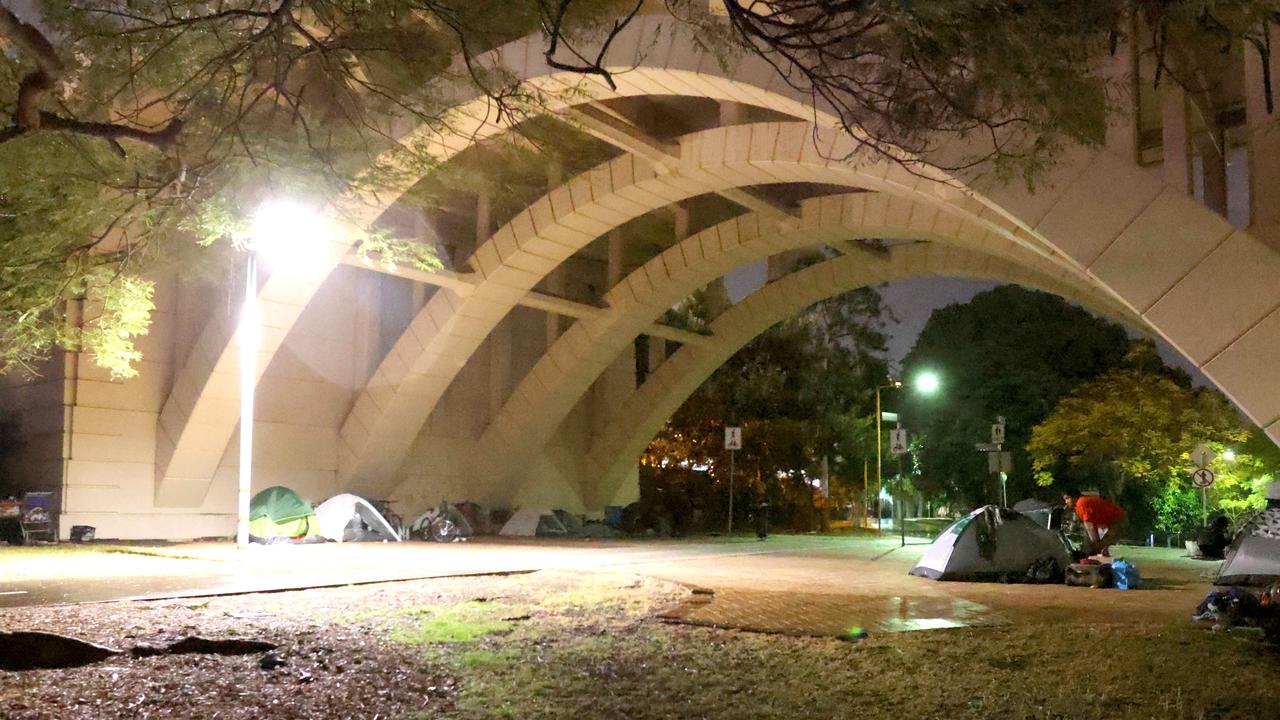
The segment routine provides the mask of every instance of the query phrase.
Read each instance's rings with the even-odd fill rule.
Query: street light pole
[[[892,380],[889,384],[876,386],[875,418],[876,422],[876,456],[877,462],[876,467],[877,489],[876,504],[877,514],[876,519],[877,535],[881,535],[882,521],[881,491],[883,486],[882,475],[882,431],[881,422],[882,418],[881,403],[881,390],[901,388],[901,382]]]
[[[330,268],[329,243],[334,231],[325,218],[307,206],[285,200],[268,200],[256,209],[245,243],[246,255],[245,292],[237,331],[240,367],[240,420],[236,542],[239,548],[247,548],[249,541],[249,516],[251,509],[254,405],[261,337],[261,314],[258,296],[258,268],[260,263],[277,270],[285,268],[293,272],[318,272]]]
[[[876,426],[876,470],[877,484],[876,507],[876,520],[877,536],[881,535],[881,520],[882,510],[881,506],[882,468],[881,401],[881,391],[885,386],[877,386],[876,391],[875,416]]]
[[[237,541],[237,546],[242,549],[247,547],[249,542],[249,522],[252,476],[253,423],[256,376],[256,366],[260,333],[259,311],[257,293],[257,252],[251,249],[247,254],[245,284],[245,294],[238,328],[240,371],[240,412]]]
[[[892,380],[887,384],[877,386],[875,391],[876,421],[876,459],[877,495],[876,499],[877,515],[877,536],[881,534],[882,523],[881,518],[881,493],[883,489],[882,464],[882,430],[881,391],[887,389],[902,389],[903,383],[899,380]],[[918,391],[927,394],[932,394],[937,391],[940,383],[937,374],[930,372],[926,372],[919,375],[914,384]],[[901,510],[901,497],[895,502]],[[900,530],[905,531],[905,525],[903,521]],[[901,476],[901,465],[899,464],[899,473]],[[905,512],[901,520],[905,521]],[[902,541],[905,546],[905,534]]]

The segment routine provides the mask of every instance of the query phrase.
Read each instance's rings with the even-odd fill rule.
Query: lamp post
[[[893,379],[889,384],[876,386],[875,405],[876,435],[877,442],[876,453],[876,467],[877,489],[876,503],[877,515],[876,521],[877,535],[881,535],[882,523],[882,509],[881,502],[882,480],[882,432],[881,423],[882,419],[881,398],[881,390],[901,388],[902,382]]]
[[[903,383],[899,380],[891,380],[888,384],[876,386],[876,434],[877,446],[876,458],[877,496],[876,500],[877,514],[877,535],[881,534],[881,501],[880,496],[883,487],[882,470],[882,428],[881,391],[889,389],[899,389],[903,387]],[[926,395],[932,395],[938,390],[941,384],[939,376],[931,371],[924,371],[917,376],[913,386],[920,393]]]
[[[286,201],[269,201],[262,204],[255,213],[245,245],[247,252],[244,296],[237,333],[239,345],[239,388],[240,408],[238,489],[236,542],[240,549],[249,545],[249,522],[252,481],[253,428],[257,365],[261,334],[261,316],[258,297],[258,266],[261,259],[278,268],[306,264],[306,254],[326,231],[326,223],[315,211],[302,205]]]

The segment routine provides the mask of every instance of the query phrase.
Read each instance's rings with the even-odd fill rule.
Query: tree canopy
[[[979,293],[968,302],[945,307],[933,312],[904,362],[905,379],[930,369],[945,379],[940,392],[928,398],[906,393],[900,400],[906,427],[924,438],[917,452],[921,475],[915,482],[920,490],[970,507],[996,500],[985,454],[977,452],[973,444],[990,441],[989,429],[999,415],[1006,418],[1006,449],[1014,454],[1008,490],[1011,502],[1035,489],[1031,460],[1024,449],[1033,427],[1051,412],[1060,399],[1081,383],[1118,365],[1129,343],[1124,329],[1050,294],[1010,285]]]
[[[497,114],[517,125],[545,103],[485,53],[520,36],[540,34],[547,65],[613,82],[610,42],[638,16],[642,0],[137,0],[121,3],[5,0],[0,6],[0,38],[6,53],[0,76],[0,105],[8,119],[0,134],[0,370],[27,369],[53,346],[86,344],[108,368],[126,375],[136,354],[130,339],[145,328],[152,288],[140,276],[155,263],[198,264],[195,242],[237,237],[251,198],[284,185],[357,212],[369,199],[430,174],[439,164],[404,133],[411,126],[448,127],[448,107],[460,86],[489,97]],[[866,151],[910,164],[915,154],[951,169],[990,168],[1030,179],[1068,143],[1099,143],[1113,88],[1098,58],[1128,40],[1159,69],[1151,82],[1178,81],[1198,104],[1215,79],[1187,71],[1218,63],[1222,48],[1246,45],[1267,56],[1267,30],[1280,1],[1204,2],[965,0],[889,3],[856,0],[723,0],[719,19],[704,0],[666,0],[667,11],[694,31],[693,42],[730,63],[745,53],[765,58],[794,86],[829,103]],[[430,251],[377,234],[361,217],[353,241],[406,261],[430,266]],[[83,323],[67,323],[66,302],[93,297]]]
[[[1194,468],[1189,455],[1199,443],[1207,443],[1219,454],[1213,468],[1219,477],[1212,493],[1213,506],[1237,520],[1261,506],[1263,488],[1271,474],[1266,450],[1252,444],[1255,456],[1245,448],[1250,435],[1235,407],[1215,388],[1194,387],[1185,372],[1164,366],[1150,341],[1135,341],[1120,366],[1076,388],[1033,430],[1028,446],[1040,484],[1071,488],[1094,487],[1108,495],[1122,499],[1138,518],[1150,521],[1163,532],[1178,532],[1201,522],[1200,493],[1190,486],[1189,477]],[[1225,450],[1231,449],[1235,458],[1227,460]]]
[[[673,416],[646,451],[644,462],[650,466],[689,464],[708,465],[717,480],[723,481],[728,471],[728,453],[723,448],[723,428],[727,425],[743,426],[743,449],[736,454],[738,471],[752,478],[738,487],[758,487],[778,502],[809,505],[820,458],[827,457],[831,475],[847,485],[855,478],[860,491],[864,457],[874,456],[874,435],[870,421],[875,386],[885,378],[883,320],[884,309],[878,291],[866,288],[825,300],[762,333],[733,356],[698,388]]]

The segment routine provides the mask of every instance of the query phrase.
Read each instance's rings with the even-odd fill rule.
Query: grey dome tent
[[[319,526],[320,534],[331,540],[339,542],[362,541],[400,541],[401,539],[396,529],[365,499],[351,493],[342,493],[328,499],[315,508],[315,513]]]
[[[1055,531],[1061,524],[1061,518],[1063,507],[1062,502],[1052,503],[1041,500],[1028,498],[1015,503],[1012,509],[1026,516],[1041,526]]]
[[[1226,552],[1224,561],[1215,585],[1269,585],[1280,581],[1280,482],[1272,482],[1267,489],[1267,506],[1240,528]]]
[[[1059,576],[1071,564],[1071,554],[1059,534],[1044,527],[1018,512],[992,504],[978,509],[948,526],[929,547],[910,574],[937,580],[983,580],[1024,579],[1033,567],[1050,569],[1049,576]]]

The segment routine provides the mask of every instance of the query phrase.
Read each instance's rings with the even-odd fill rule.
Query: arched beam
[[[567,258],[608,231],[646,213],[693,196],[733,188],[781,182],[811,182],[869,189],[914,200],[969,221],[966,227],[993,232],[1030,251],[1047,257],[1051,254],[1008,227],[992,210],[953,190],[944,176],[934,180],[894,162],[851,164],[840,161],[857,143],[852,138],[805,123],[759,123],[707,130],[680,138],[679,165],[658,176],[649,164],[627,154],[579,176],[535,202],[478,248],[470,261],[482,279],[465,297],[448,290],[437,291],[407,328],[359,396],[341,431],[340,474],[349,483],[367,493],[382,494],[390,488],[393,476],[441,395],[493,328],[529,290]]]
[[[714,348],[683,347],[668,359],[620,405],[593,444],[587,458],[587,476],[596,480],[594,487],[584,488],[584,504],[597,510],[610,502],[637,459],[665,422],[710,374],[748,342],[770,327],[821,300],[858,288],[911,277],[950,276],[1009,281],[1054,293],[1089,306],[1097,303],[1098,295],[1081,293],[1077,284],[1027,268],[1023,263],[977,251],[931,243],[892,247],[887,257],[844,256],[795,272],[754,292],[713,322],[712,329],[718,342]]]
[[[866,192],[805,200],[802,206],[800,227],[776,232],[769,217],[754,212],[726,221],[683,240],[641,266],[605,295],[606,312],[574,322],[525,376],[482,436],[477,455],[494,461],[500,475],[513,475],[528,468],[533,456],[542,449],[599,376],[646,327],[676,302],[736,267],[778,253],[825,243],[834,245],[858,238],[886,238],[946,243],[1018,262],[1076,287],[1081,295],[1093,295],[1095,307],[1104,307],[1109,315],[1143,328],[1142,321],[1084,278],[1051,266],[1043,258],[1023,250],[1004,236],[916,200]],[[944,255],[934,254],[933,259],[945,261]]]
[[[764,61],[750,56],[727,73],[715,57],[699,51],[688,27],[669,17],[655,15],[639,18],[616,36],[608,59],[616,87],[610,88],[598,78],[553,69],[546,65],[539,34],[516,40],[493,52],[487,64],[504,67],[523,82],[522,91],[539,96],[542,112],[556,112],[575,105],[618,97],[665,95],[701,97],[764,107],[826,126],[835,126],[835,117],[821,107],[815,108],[811,97],[792,88]],[[216,315],[207,322],[182,366],[176,369],[173,384],[157,420],[155,505],[192,508],[203,504],[210,483],[238,421],[238,340],[235,323]],[[439,125],[421,124],[390,131],[402,146],[443,163],[477,142],[509,130],[507,119],[499,116],[490,100],[465,83],[455,90],[456,104]],[[338,237],[304,275],[271,275],[260,284],[259,297],[264,309],[257,374],[259,380],[303,309],[350,247]],[[370,225],[420,178],[404,171],[401,150],[393,150],[378,158],[373,165],[384,179],[378,193],[337,200],[331,214],[354,226]],[[457,59],[447,74],[468,78],[466,67]]]
[[[1115,153],[1077,148],[1064,155],[1036,185],[1034,192],[1021,183],[995,184],[990,179],[980,182],[983,201],[1009,214],[1118,297],[1209,378],[1275,441],[1280,442],[1280,383],[1274,378],[1275,359],[1280,351],[1280,253],[1247,230],[1239,229],[1183,192],[1164,183],[1160,176]]]

